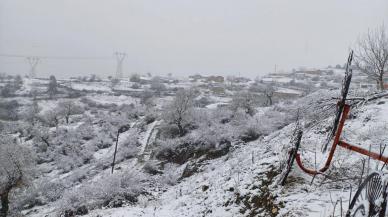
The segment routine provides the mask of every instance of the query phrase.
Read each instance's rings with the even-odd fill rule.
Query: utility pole
[[[116,79],[121,79],[123,76],[123,63],[125,58],[127,54],[123,52],[115,52],[116,60],[117,60],[116,75],[115,74]]]
[[[36,70],[37,66],[40,61],[40,58],[38,57],[27,57],[27,60],[30,65],[30,70],[29,75],[31,78],[35,78],[36,74]]]
[[[120,134],[125,132],[129,130],[130,126],[128,125],[124,125],[122,126],[118,129],[116,139],[115,150],[114,152],[112,165],[111,172],[113,175],[114,169],[116,158],[117,151],[118,147],[119,137]]]

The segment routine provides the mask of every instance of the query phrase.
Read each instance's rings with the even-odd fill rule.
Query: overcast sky
[[[115,70],[114,51],[127,52],[127,57],[124,63],[124,74],[136,72],[164,75],[170,73],[177,75],[186,75],[195,73],[229,75],[236,74],[253,77],[274,71],[275,63],[278,69],[289,70],[300,66],[311,67],[320,67],[345,62],[348,50],[354,43],[360,34],[385,22],[388,27],[388,0],[240,0],[70,0],[0,0],[0,54],[13,54],[29,56],[109,57],[113,59],[86,60],[68,59],[43,59],[36,69],[40,76],[52,74],[62,77],[95,73],[101,75],[113,74]],[[26,59],[0,57],[0,71],[12,74],[25,74],[29,69]]]

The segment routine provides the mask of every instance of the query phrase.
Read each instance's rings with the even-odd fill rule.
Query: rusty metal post
[[[335,152],[337,146],[340,141],[340,137],[347,117],[350,110],[350,106],[346,104],[344,106],[344,110],[336,133],[330,152],[325,164],[324,167],[318,170],[315,170],[307,168],[302,164],[301,158],[299,152],[296,156],[296,160],[298,165],[302,170],[303,171],[311,175],[316,175],[324,172],[329,168]]]

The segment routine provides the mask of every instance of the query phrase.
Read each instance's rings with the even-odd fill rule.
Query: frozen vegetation
[[[7,207],[9,216],[79,216],[102,217],[141,216],[145,217],[198,216],[341,216],[347,209],[351,188],[356,189],[362,172],[359,165],[366,159],[362,155],[339,149],[328,173],[314,177],[305,174],[295,166],[291,173],[285,186],[278,185],[277,181],[290,146],[290,140],[298,117],[304,131],[301,147],[304,163],[313,168],[321,166],[327,156],[321,150],[332,121],[344,71],[341,67],[317,70],[296,71],[279,75],[270,75],[253,80],[235,77],[224,79],[195,75],[185,80],[168,77],[150,77],[134,75],[127,79],[115,80],[103,80],[95,77],[57,80],[53,76],[48,79],[35,79],[1,75],[0,124],[0,193],[2,201],[0,215]],[[350,97],[360,100],[353,103],[350,117],[345,126],[343,139],[364,148],[378,151],[388,140],[388,99],[383,97],[371,100],[365,100],[375,92],[367,88],[360,88],[356,81],[350,89]],[[371,161],[369,168],[373,170],[384,165]],[[362,75],[355,73],[355,80]]]

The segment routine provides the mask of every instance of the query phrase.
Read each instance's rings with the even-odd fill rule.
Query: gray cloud
[[[289,69],[300,66],[317,67],[344,62],[348,50],[360,34],[384,22],[388,24],[388,1],[384,0],[367,1],[363,0],[327,0],[323,1],[299,0],[277,0],[271,1],[248,0],[242,1],[228,0],[101,0],[0,0],[0,53],[46,56],[113,56],[114,51],[124,51],[128,54],[123,70],[127,74],[134,72],[151,72],[155,74],[165,74],[170,72],[176,75],[185,75],[194,73],[233,74],[240,73],[247,76],[254,76],[272,71],[276,63],[280,69]],[[115,67],[115,60],[71,60],[45,59],[38,67],[38,73],[44,76],[54,74],[59,76],[96,74],[103,75],[113,74]],[[28,63],[23,59],[0,57],[0,72],[8,72],[12,74],[24,74],[28,69]]]

